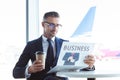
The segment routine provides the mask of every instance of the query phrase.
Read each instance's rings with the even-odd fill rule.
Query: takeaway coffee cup
[[[36,51],[35,55],[36,53],[36,60],[41,60],[41,61],[43,65],[43,69],[45,69],[45,53],[41,51]]]

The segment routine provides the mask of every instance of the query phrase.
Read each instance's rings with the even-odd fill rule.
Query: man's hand
[[[84,64],[85,63],[89,65],[89,66],[87,67],[92,68],[95,62],[95,59],[93,55],[91,54],[90,54],[86,56],[84,60]]]
[[[42,60],[37,60],[35,61],[34,61],[32,65],[28,68],[28,72],[29,74],[38,72],[43,70],[43,65],[41,61]]]

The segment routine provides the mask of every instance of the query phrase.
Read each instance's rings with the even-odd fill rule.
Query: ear
[[[44,22],[41,23],[44,28]]]

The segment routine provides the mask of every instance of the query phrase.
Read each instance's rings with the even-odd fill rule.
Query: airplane
[[[80,23],[76,29],[73,33],[71,37],[75,37],[81,35],[83,35],[85,33],[91,32],[92,30],[94,19],[96,8],[96,6],[92,6],[94,7],[90,7],[90,8],[83,19]]]

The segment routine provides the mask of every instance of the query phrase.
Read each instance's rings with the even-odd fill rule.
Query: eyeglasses
[[[44,23],[48,25],[47,26],[51,27],[49,28],[61,27],[63,26],[61,24],[57,24],[46,22]]]

